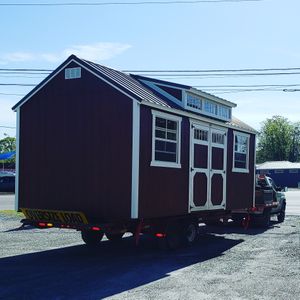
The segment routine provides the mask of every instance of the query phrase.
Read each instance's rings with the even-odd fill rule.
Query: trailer
[[[169,248],[177,246],[181,240],[191,243],[197,238],[198,223],[229,218],[233,210],[245,210],[254,206],[255,183],[255,130],[232,116],[232,110],[236,105],[231,102],[189,86],[137,75],[124,73],[72,55],[12,108],[17,114],[16,193],[16,210],[21,209],[26,216],[22,223],[47,228],[52,227],[73,228],[81,231],[83,240],[88,244],[98,244],[104,234],[111,240],[120,240],[125,232],[133,232],[137,241],[141,233],[149,233],[166,242]]]

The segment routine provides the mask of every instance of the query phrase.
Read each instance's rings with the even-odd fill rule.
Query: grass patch
[[[2,215],[16,217],[25,218],[24,214],[22,212],[18,212],[14,210],[0,210],[0,214]]]

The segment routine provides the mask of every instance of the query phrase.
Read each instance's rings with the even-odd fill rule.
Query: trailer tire
[[[195,222],[189,222],[183,225],[183,232],[182,236],[184,244],[187,245],[191,245],[195,243],[197,241],[198,237],[199,230],[198,229],[198,224]]]
[[[87,246],[91,246],[93,247],[99,245],[104,235],[104,233],[102,232],[87,230],[83,230],[82,232],[81,230],[81,235],[82,239],[85,243]]]
[[[165,231],[166,235],[164,238],[160,238],[158,241],[158,243],[159,247],[163,250],[174,250],[180,247],[180,246],[182,242],[182,235],[179,228],[180,228],[178,223],[176,222],[172,222],[168,224],[167,223]]]
[[[125,233],[107,233],[105,234],[107,238],[107,239],[113,242],[116,242],[121,241],[124,234]]]
[[[277,219],[279,223],[280,223],[284,222],[285,218],[286,203],[285,205],[284,203],[280,212],[277,216]]]

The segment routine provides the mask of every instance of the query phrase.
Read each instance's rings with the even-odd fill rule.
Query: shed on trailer
[[[227,211],[252,207],[254,199],[255,147],[255,130],[232,116],[233,103],[189,86],[120,72],[72,55],[17,104],[13,108],[17,113],[17,160],[16,209],[20,208],[61,211],[81,211],[90,222],[110,222],[123,220],[159,218],[219,211]]]

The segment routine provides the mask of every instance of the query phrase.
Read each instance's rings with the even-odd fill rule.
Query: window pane
[[[170,142],[166,142],[166,151],[168,152],[172,152],[176,154],[176,152],[177,144],[175,143]]]
[[[167,132],[167,139],[176,141],[176,132]]]
[[[156,129],[155,133],[155,137],[160,138],[166,138],[166,132],[165,131]]]
[[[158,127],[162,128],[166,128],[166,120],[158,117],[156,117],[156,121],[155,126]]]
[[[235,156],[235,161],[234,166],[235,168],[239,168],[246,169],[247,167],[246,161],[247,157],[247,155],[246,154],[238,153],[236,151]]]
[[[176,162],[176,154],[163,152],[155,152],[155,160],[159,161]]]
[[[167,120],[167,129],[176,130],[177,130],[177,122],[175,121]]]

